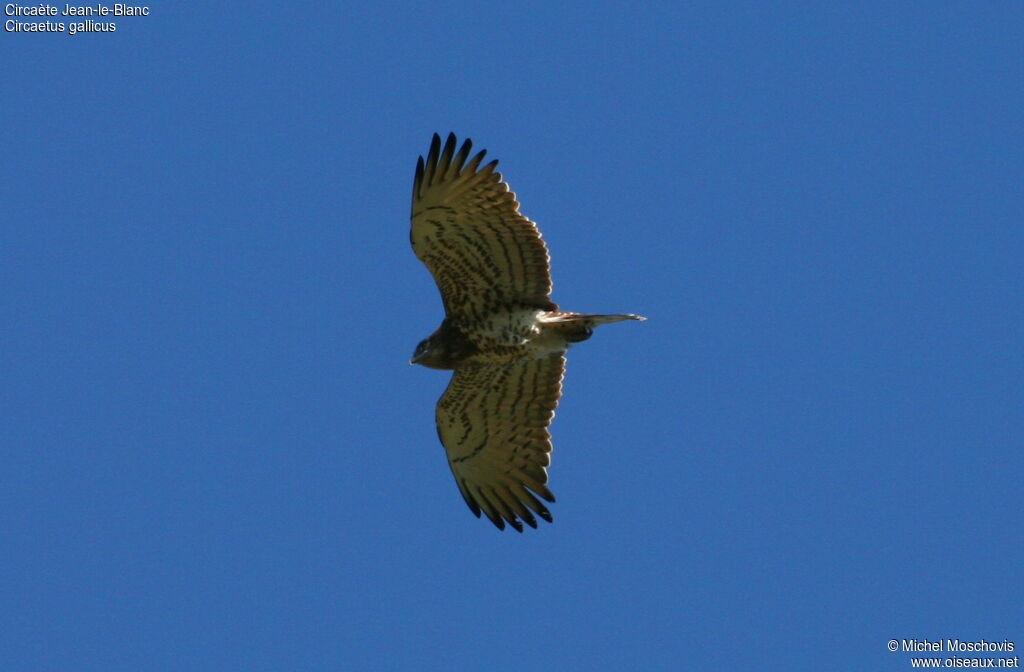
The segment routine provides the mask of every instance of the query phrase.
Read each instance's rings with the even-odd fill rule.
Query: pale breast
[[[475,363],[504,363],[525,358],[534,359],[565,351],[566,347],[564,340],[543,329],[538,319],[545,312],[534,309],[520,309],[518,310],[496,312],[476,321],[466,333],[480,351],[469,359]]]

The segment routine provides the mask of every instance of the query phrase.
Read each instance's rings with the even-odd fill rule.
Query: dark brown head
[[[461,330],[446,319],[438,329],[430,336],[419,343],[410,360],[410,364],[420,364],[431,368],[442,369],[453,369],[476,353],[477,349]]]
[[[449,357],[444,346],[444,342],[437,337],[437,332],[420,342],[417,346],[410,360],[410,364],[418,364],[432,368],[441,369],[453,368],[447,364]]]

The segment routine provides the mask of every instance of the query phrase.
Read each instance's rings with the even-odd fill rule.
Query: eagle
[[[561,311],[550,299],[552,286],[548,252],[536,224],[519,213],[519,203],[496,169],[496,159],[482,166],[486,149],[470,157],[473,142],[467,138],[458,151],[455,134],[449,134],[442,148],[440,135],[434,134],[427,156],[418,158],[413,185],[410,241],[414,251],[433,276],[441,295],[446,316],[440,326],[417,346],[409,363],[454,372],[436,407],[436,429],[462,497],[477,518],[483,513],[500,530],[508,525],[522,533],[524,523],[536,529],[536,517],[552,523],[552,516],[543,501],[556,501],[546,482],[552,446],[548,429],[559,399],[568,347],[591,337],[594,327],[611,322],[646,319],[634,314],[589,314]]]

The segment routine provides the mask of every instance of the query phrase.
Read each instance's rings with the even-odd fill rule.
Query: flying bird
[[[556,501],[546,484],[552,446],[548,429],[561,393],[566,351],[572,344],[589,339],[595,326],[625,320],[645,320],[634,314],[587,314],[562,311],[550,300],[551,284],[548,251],[535,224],[519,213],[519,203],[496,169],[496,159],[482,166],[485,150],[470,158],[472,143],[468,138],[456,152],[457,138],[450,133],[442,149],[440,136],[435,133],[426,158],[419,157],[414,176],[410,238],[414,252],[432,274],[441,294],[446,317],[437,330],[417,345],[410,363],[455,371],[436,408],[437,431],[462,496],[477,518],[483,513],[501,530],[507,524],[521,532],[524,524],[537,528],[536,516],[552,523],[552,515],[541,500]]]

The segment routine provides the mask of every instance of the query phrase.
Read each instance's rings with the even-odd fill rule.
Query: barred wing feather
[[[552,516],[539,498],[554,503],[554,497],[546,485],[552,447],[548,430],[560,395],[565,359],[561,354],[538,359],[528,359],[501,366],[478,366],[462,368],[455,371],[447,389],[438,402],[436,415],[438,434],[445,449],[454,477],[467,504],[478,517],[483,513],[501,530],[507,524],[522,532],[522,522],[537,527],[534,514],[551,523]]]
[[[466,140],[456,154],[456,137],[450,133],[442,149],[440,136],[435,134],[427,157],[419,159],[414,180],[410,239],[415,253],[431,272],[441,293],[447,316],[480,316],[499,306],[522,305],[553,311],[558,307],[550,301],[551,284],[547,249],[535,224],[521,214],[514,194],[496,171],[497,160],[480,166],[486,151],[481,151],[470,159],[471,141]]]

